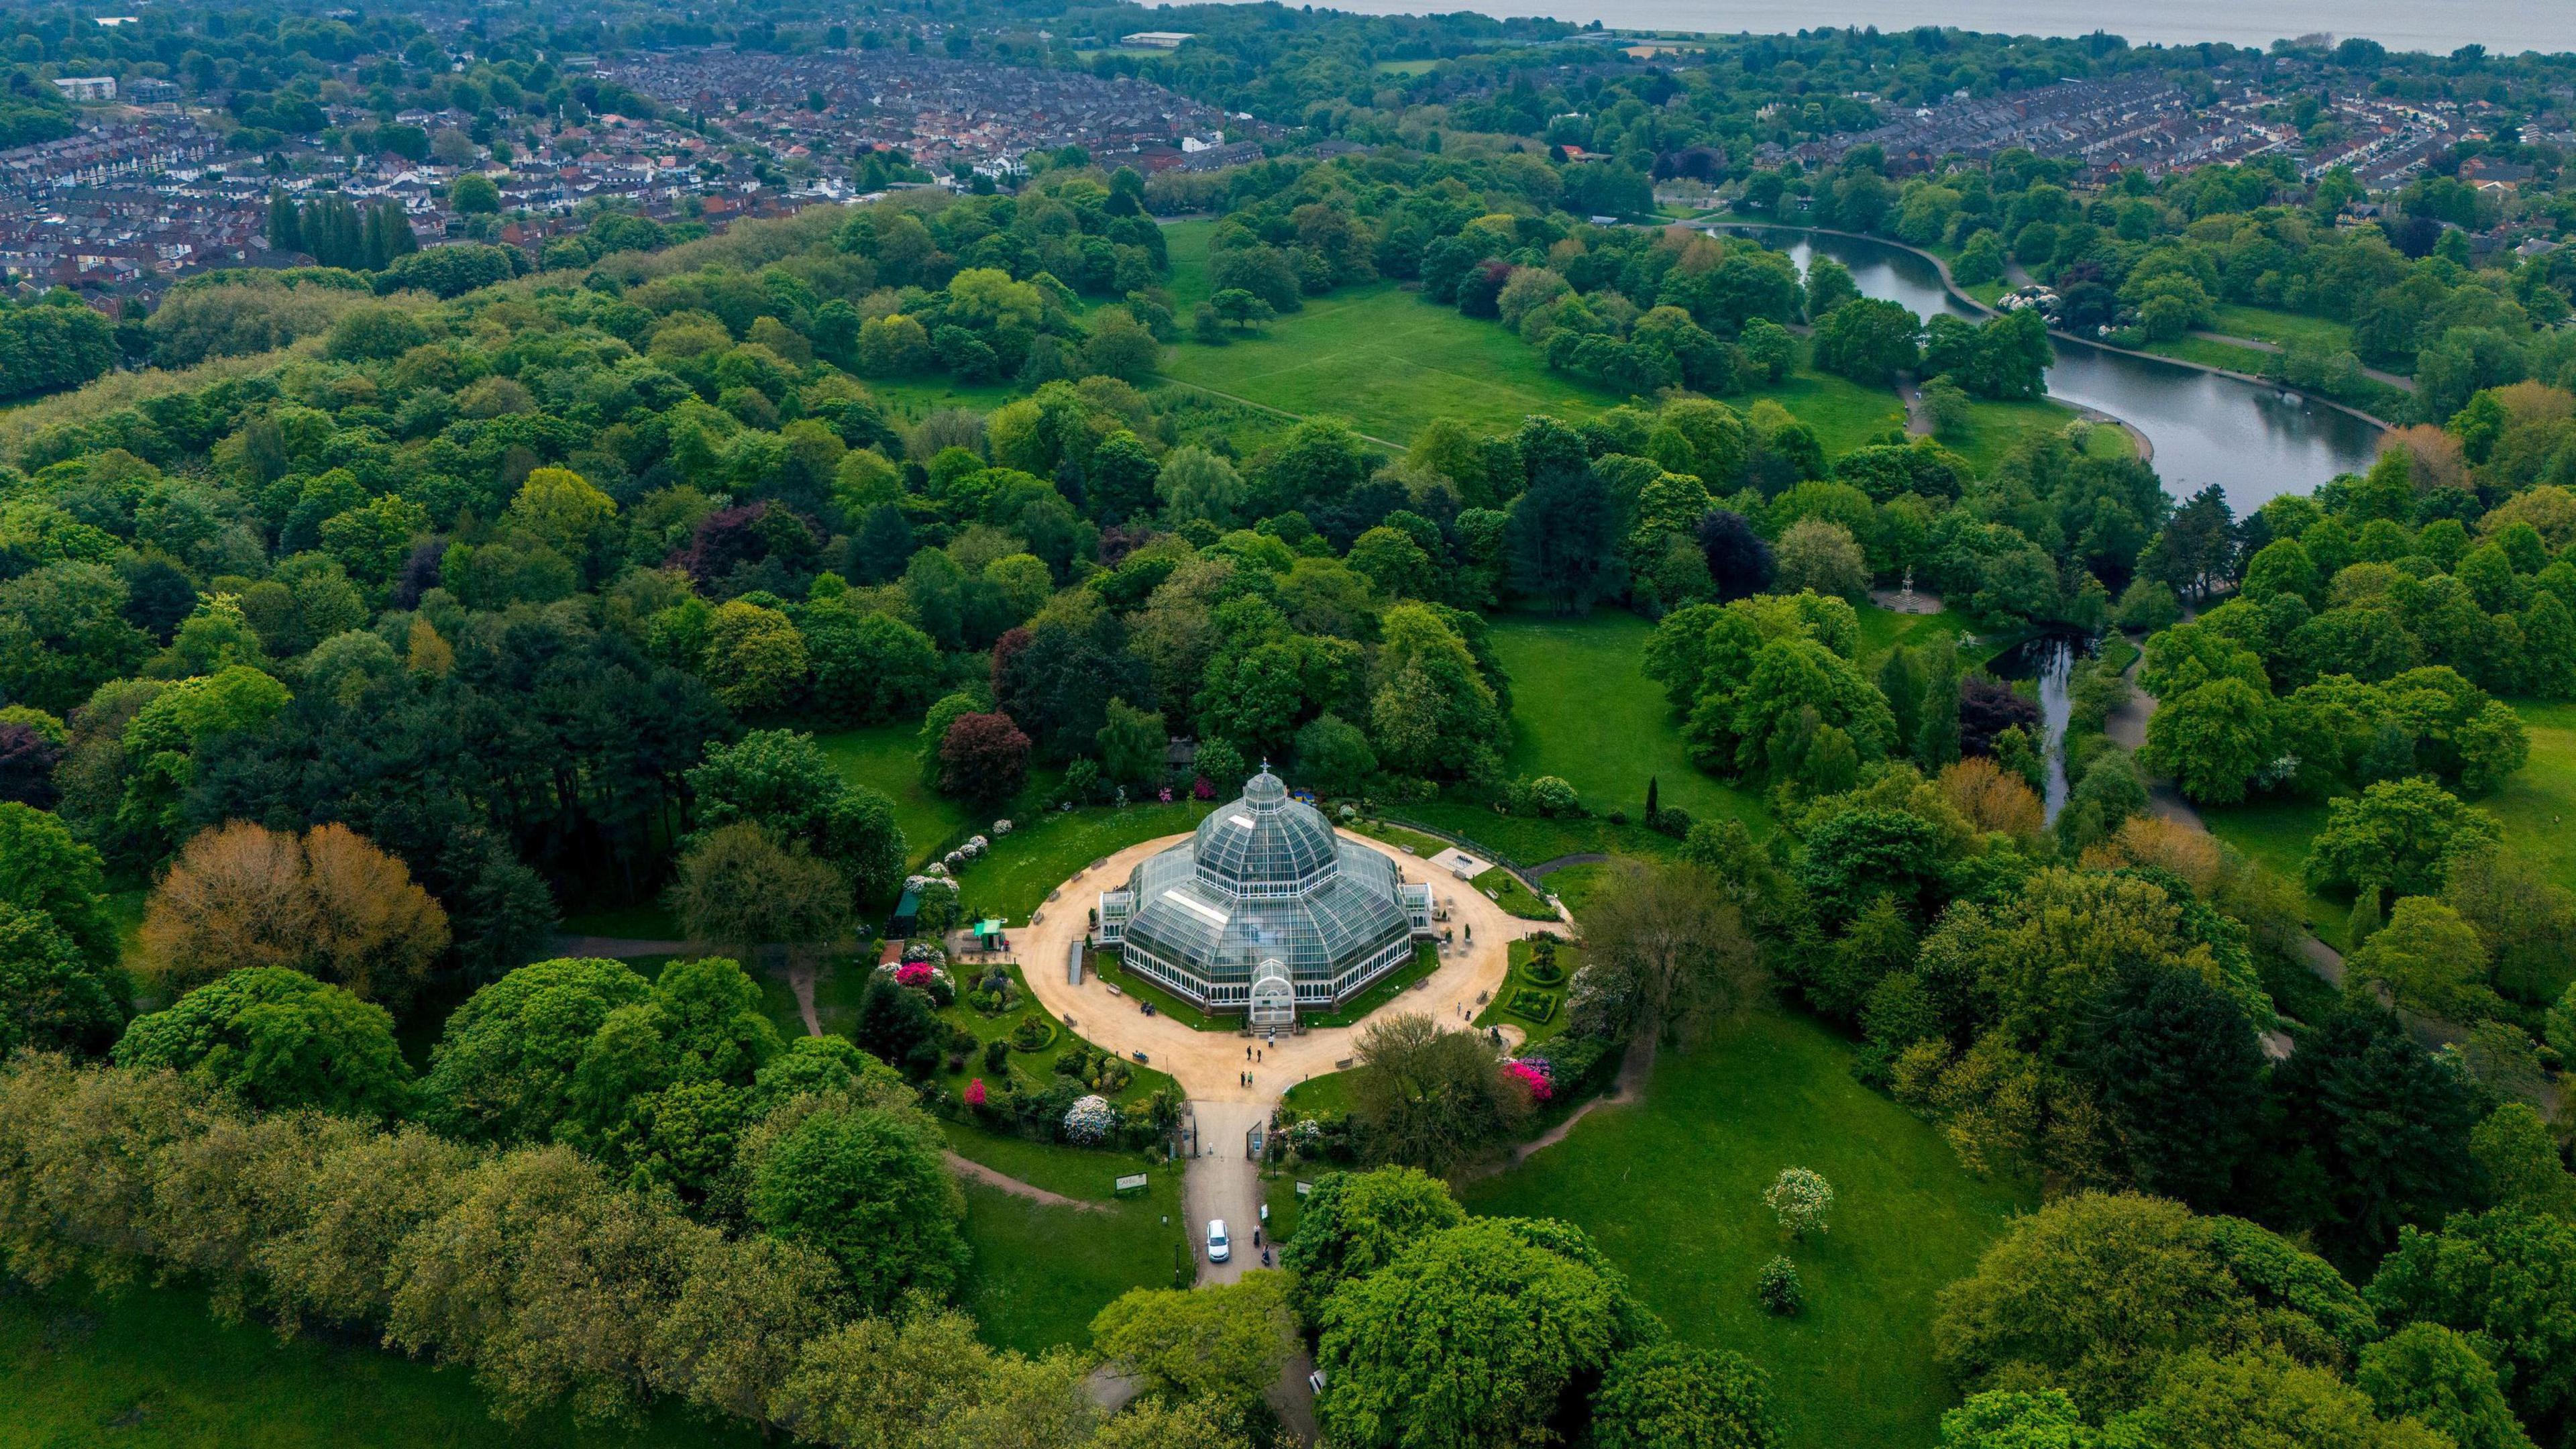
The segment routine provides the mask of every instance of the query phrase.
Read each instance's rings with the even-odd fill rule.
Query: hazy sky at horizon
[[[2189,44],[2208,40],[2262,48],[2275,39],[2317,33],[2370,37],[2396,50],[2448,51],[2475,42],[2497,53],[2576,51],[2576,0],[2275,0],[2256,6],[2237,0],[2143,0],[2123,6],[2072,0],[1456,0],[1328,0],[1332,8],[1371,14],[1430,13],[1464,9],[1497,16],[1539,16],[1637,29],[1772,33],[1824,26],[1869,26],[1901,30],[1928,23],[2015,34],[2079,35],[2105,29],[2136,43]]]

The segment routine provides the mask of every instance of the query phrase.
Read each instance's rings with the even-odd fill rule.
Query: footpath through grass
[[[1149,1154],[1087,1150],[1006,1138],[954,1123],[945,1125],[952,1146],[961,1155],[1036,1186],[1093,1206],[1090,1210],[1050,1205],[969,1181],[964,1235],[974,1255],[960,1296],[962,1306],[975,1317],[987,1342],[1034,1353],[1060,1345],[1088,1344],[1090,1320],[1109,1302],[1132,1287],[1172,1287],[1176,1248],[1186,1236],[1180,1200],[1181,1167]],[[1142,1172],[1148,1177],[1148,1192],[1123,1199],[1113,1193],[1116,1176]]]
[[[1767,1010],[1701,1048],[1661,1059],[1641,1104],[1601,1107],[1519,1168],[1468,1186],[1462,1197],[1479,1214],[1559,1217],[1578,1224],[1629,1276],[1636,1290],[1682,1340],[1741,1351],[1769,1373],[1787,1444],[1799,1449],[1929,1445],[1954,1394],[1932,1362],[1931,1323],[1937,1290],[1972,1270],[1978,1254],[2035,1195],[2023,1186],[1974,1180],[1932,1128],[1849,1077],[1850,1049],[1814,1022]],[[1837,1190],[1829,1234],[1792,1248],[1759,1197],[1783,1166],[1818,1170]],[[1759,1266],[1784,1250],[1799,1264],[1809,1299],[1803,1315],[1783,1320],[1764,1313],[1752,1296]]]
[[[223,1325],[212,1318],[202,1294],[180,1289],[142,1289],[115,1301],[70,1289],[46,1295],[0,1280],[0,1444],[58,1449],[347,1449],[518,1449],[541,1445],[553,1449],[750,1449],[760,1441],[749,1429],[662,1409],[639,1430],[582,1430],[562,1414],[544,1415],[516,1432],[491,1418],[487,1400],[462,1370],[439,1370],[375,1347],[306,1337],[284,1344],[258,1324]]]

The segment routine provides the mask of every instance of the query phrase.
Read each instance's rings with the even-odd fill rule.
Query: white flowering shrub
[[[1105,1097],[1095,1094],[1081,1097],[1068,1108],[1063,1123],[1064,1133],[1068,1140],[1087,1145],[1093,1145],[1106,1140],[1117,1124],[1118,1117],[1115,1109]]]
[[[1764,1203],[1774,1211],[1784,1232],[1793,1240],[1812,1234],[1821,1235],[1827,1231],[1828,1219],[1834,1203],[1834,1191],[1823,1175],[1801,1167],[1789,1167],[1782,1170],[1763,1198]]]

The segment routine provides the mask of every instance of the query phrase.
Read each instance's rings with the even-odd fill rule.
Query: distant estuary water
[[[2154,445],[2154,465],[2170,494],[2180,499],[2215,482],[2240,517],[2283,493],[2306,493],[2340,473],[2365,470],[2375,456],[2379,435],[2367,422],[2301,396],[2164,362],[2059,340],[2047,381],[2049,394],[2060,401],[2098,409],[2138,427]],[[1830,255],[1849,268],[1863,295],[1897,301],[1924,317],[1947,311],[1967,317],[1977,314],[1948,294],[1931,264],[1911,251],[1871,240],[1765,228],[1754,233],[1787,250],[1802,272],[1816,254]]]
[[[2078,0],[1700,0],[1477,0],[1464,8],[1495,17],[1546,17],[1579,23],[1598,21],[1615,28],[1722,34],[1772,34],[1822,27],[1875,27],[1886,32],[1928,25],[2020,35],[2077,36],[2108,30],[2136,44],[2186,45],[2210,41],[2262,49],[2275,40],[2321,33],[2375,39],[2392,50],[2442,53],[2476,42],[2495,54],[2576,51],[2576,4],[2566,0],[2284,0],[2254,6],[2235,0],[2168,0],[2111,9]],[[1332,8],[1367,14],[1420,14],[1446,9],[1412,0],[1332,0]]]

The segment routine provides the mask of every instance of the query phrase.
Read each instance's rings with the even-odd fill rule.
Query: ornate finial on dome
[[[1270,769],[1266,758],[1261,770],[1245,783],[1243,798],[1247,803],[1262,809],[1274,808],[1284,802],[1287,796],[1284,784]]]

